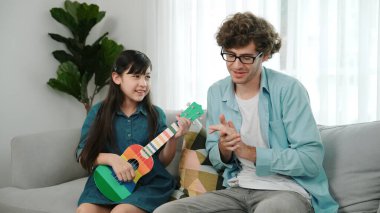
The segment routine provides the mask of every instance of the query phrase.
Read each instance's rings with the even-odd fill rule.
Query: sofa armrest
[[[86,172],[80,166],[76,161],[75,156],[75,150],[79,142],[80,133],[80,129],[70,129],[66,130],[62,130],[45,132],[14,137],[11,141],[11,182],[12,186],[26,189],[44,187],[55,185],[75,179],[86,176]]]

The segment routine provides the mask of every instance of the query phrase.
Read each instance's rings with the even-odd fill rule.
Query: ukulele
[[[94,172],[94,178],[96,186],[103,195],[109,199],[115,202],[122,200],[129,196],[134,190],[139,179],[152,170],[154,162],[152,156],[156,151],[166,143],[169,139],[175,135],[179,128],[177,122],[174,122],[159,135],[144,147],[137,144],[132,145],[127,148],[120,157],[129,162],[135,171],[135,177],[133,180],[125,182],[123,181],[119,181],[111,166],[105,165],[98,165]],[[200,104],[193,102],[187,109],[180,114],[180,117],[184,117],[192,121],[200,117],[204,113]]]

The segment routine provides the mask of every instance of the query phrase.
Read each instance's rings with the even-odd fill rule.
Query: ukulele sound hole
[[[129,163],[131,164],[134,170],[138,170],[137,169],[139,166],[139,162],[135,159],[129,159],[128,162]]]

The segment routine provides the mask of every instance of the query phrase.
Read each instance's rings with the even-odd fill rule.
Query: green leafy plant
[[[62,50],[57,50],[52,52],[54,58],[60,62],[57,72],[57,77],[49,79],[47,83],[52,88],[71,95],[83,104],[87,112],[91,108],[94,98],[110,80],[110,74],[113,64],[117,57],[123,50],[123,46],[108,38],[108,32],[105,33],[91,44],[86,44],[86,40],[92,28],[103,19],[105,15],[105,11],[99,11],[99,7],[94,4],[79,3],[75,1],[66,0],[64,3],[64,8],[52,8],[50,11],[51,16],[58,22],[68,28],[71,33],[72,37],[66,37],[53,33],[49,33],[50,37],[56,41],[64,44],[68,51]],[[88,93],[89,82],[94,76],[94,89],[90,95]]]

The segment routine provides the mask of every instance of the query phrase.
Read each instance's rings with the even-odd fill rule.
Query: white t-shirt
[[[310,195],[306,192],[304,188],[302,187],[290,177],[282,175],[260,176],[260,177],[256,175],[256,168],[253,162],[242,158],[238,158],[240,161],[242,166],[242,170],[238,173],[237,177],[233,178],[228,181],[231,186],[239,186],[243,188],[257,189],[266,190],[284,190],[297,192],[305,197],[310,200]],[[263,139],[260,128],[260,123],[258,107],[259,95],[247,100],[240,99],[239,97],[235,95],[241,113],[242,119],[242,125],[240,131],[241,138],[244,143],[250,146],[268,148],[267,143]]]

